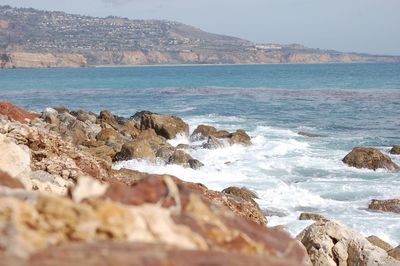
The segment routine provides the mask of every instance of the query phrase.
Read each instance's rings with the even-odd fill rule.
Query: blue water
[[[328,64],[324,65],[246,65],[224,66],[185,66],[61,69],[13,69],[0,71],[0,97],[32,110],[41,111],[46,107],[63,105],[73,109],[97,111],[108,109],[119,115],[129,116],[140,110],[148,110],[182,116],[190,125],[192,130],[199,124],[204,123],[231,130],[243,127],[252,136],[254,145],[250,147],[235,146],[213,151],[198,149],[189,150],[191,154],[206,164],[202,170],[196,171],[175,166],[153,165],[145,162],[131,161],[118,165],[156,173],[172,173],[184,179],[203,183],[214,189],[221,189],[230,185],[247,186],[257,191],[260,197],[259,203],[265,209],[275,211],[282,215],[267,217],[271,224],[285,224],[294,235],[309,223],[296,219],[303,210],[320,213],[354,228],[366,234],[375,234],[396,245],[400,243],[400,214],[370,212],[365,209],[372,198],[400,198],[400,173],[353,169],[344,165],[341,160],[353,147],[361,145],[377,147],[386,153],[392,145],[400,143],[400,64]],[[300,130],[321,134],[322,138],[308,138],[297,135]],[[400,156],[391,156],[395,162],[400,163]],[[189,142],[184,137],[173,142]]]

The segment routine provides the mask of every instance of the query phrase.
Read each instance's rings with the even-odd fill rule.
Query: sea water
[[[200,182],[215,190],[221,190],[229,186],[245,186],[257,192],[260,206],[268,213],[269,225],[285,225],[294,236],[312,222],[298,221],[300,212],[318,213],[358,230],[367,236],[373,234],[378,236],[394,245],[400,244],[400,214],[373,212],[366,209],[372,198],[383,199],[400,198],[400,173],[392,173],[385,170],[352,169],[341,162],[342,158],[355,146],[370,146],[378,148],[387,155],[391,145],[400,144],[400,64],[335,64],[295,65],[232,65],[210,66],[184,66],[60,69],[13,69],[0,71],[0,98],[9,100],[18,105],[33,110],[40,111],[49,106],[64,106],[97,112],[107,109],[118,115],[129,117],[138,111],[144,110],[181,116],[189,125],[192,132],[198,124],[206,124],[233,131],[239,128],[245,129],[252,138],[253,145],[247,147],[236,145],[214,150],[196,149],[189,150],[190,154],[204,163],[204,167],[199,170],[188,169],[175,165],[162,165],[133,160],[115,164],[116,168],[125,167],[153,173],[169,173],[188,181]],[[313,138],[298,135],[299,130],[314,133],[322,136]],[[189,143],[187,137],[179,136],[170,144]],[[390,155],[393,160],[400,165],[400,156]]]

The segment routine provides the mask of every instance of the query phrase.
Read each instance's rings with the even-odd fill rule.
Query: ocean
[[[341,160],[354,146],[370,146],[378,148],[386,154],[392,145],[400,143],[400,64],[372,64],[260,65],[153,66],[142,67],[89,68],[71,69],[16,69],[0,70],[0,98],[31,110],[41,111],[50,106],[65,106],[71,109],[82,109],[96,112],[107,109],[118,115],[129,117],[138,111],[144,110],[181,116],[189,125],[192,132],[198,124],[212,125],[220,129],[235,130],[239,128],[245,129],[252,138],[253,146],[232,146],[216,150],[192,149],[188,152],[206,165],[199,170],[186,169],[176,165],[156,165],[140,161],[129,161],[117,163],[114,167],[125,167],[153,173],[169,173],[188,181],[200,182],[212,189],[221,190],[229,186],[245,186],[257,192],[261,208],[268,212],[269,225],[285,225],[294,236],[312,222],[297,220],[301,212],[318,213],[358,230],[367,236],[376,235],[396,246],[400,244],[400,214],[367,211],[368,204],[372,198],[383,199],[400,198],[400,173],[351,168],[343,164]],[[298,135],[299,130],[323,135],[313,138]],[[179,136],[171,144],[190,143],[186,137]],[[390,155],[395,162],[400,164],[400,156]]]

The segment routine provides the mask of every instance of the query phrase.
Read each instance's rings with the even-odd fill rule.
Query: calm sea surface
[[[260,206],[274,215],[267,217],[271,224],[285,224],[294,235],[310,223],[296,220],[301,212],[316,212],[359,230],[367,235],[375,234],[395,245],[400,244],[400,214],[370,212],[366,208],[371,199],[400,198],[400,173],[352,169],[343,164],[340,160],[355,146],[374,146],[387,153],[391,146],[400,143],[400,64],[328,64],[323,65],[273,65],[195,66],[59,69],[20,69],[0,70],[0,97],[23,107],[38,111],[50,106],[66,106],[72,109],[98,111],[108,109],[118,115],[129,116],[138,111],[144,110],[179,115],[190,124],[192,131],[199,124],[210,124],[222,129],[232,130],[242,128],[248,131],[254,144],[250,147],[234,146],[216,150],[193,149],[189,152],[206,165],[200,170],[184,169],[178,166],[153,165],[138,161],[123,162],[114,167],[127,167],[155,173],[170,173],[189,181],[201,182],[213,189],[220,190],[230,185],[250,187],[260,195]],[[297,131],[305,131],[324,135],[318,139],[299,136]],[[174,144],[189,142],[186,138],[182,137],[171,142]],[[400,156],[391,155],[392,159],[400,165]]]

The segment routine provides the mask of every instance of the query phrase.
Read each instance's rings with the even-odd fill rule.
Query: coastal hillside
[[[307,48],[301,45],[257,44],[238,38],[208,33],[201,30],[178,22],[162,20],[133,20],[113,16],[102,18],[67,14],[63,12],[56,12],[42,11],[29,8],[15,8],[8,6],[0,6],[0,68],[27,67],[74,67],[108,65],[180,64],[273,63],[319,63],[342,62],[400,62],[400,57],[367,55]]]

